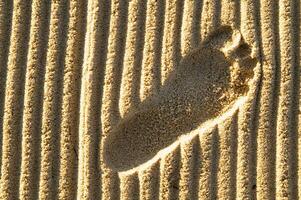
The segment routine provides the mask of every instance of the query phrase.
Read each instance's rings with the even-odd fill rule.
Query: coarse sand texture
[[[241,199],[294,200],[301,199],[301,51],[301,17],[299,0],[0,0],[0,200],[31,199],[51,200],[55,199],[128,200],[188,200]]]

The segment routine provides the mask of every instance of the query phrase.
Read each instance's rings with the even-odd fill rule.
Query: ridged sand
[[[301,141],[300,36],[300,0],[294,0],[86,0],[0,0],[0,199],[89,199],[118,200],[139,199],[144,200],[189,199],[301,199]],[[211,83],[209,77],[176,78],[187,71],[181,71],[182,67],[204,63],[232,66],[234,61],[226,62],[218,43],[212,43],[208,55],[205,59],[196,60],[197,54],[191,53],[207,42],[211,43],[210,35],[221,27],[228,27],[233,37],[225,46],[231,48],[237,35],[245,45],[241,53],[248,48],[247,54],[255,59],[251,74],[243,75],[231,68],[218,80],[224,81],[229,79],[229,88],[235,88],[224,93],[221,83],[221,95],[208,90],[200,96],[198,92],[186,95],[185,91],[197,84]],[[249,86],[236,91],[237,84],[231,85],[234,78]],[[183,91],[186,104],[176,99]],[[195,109],[203,115],[194,114]],[[172,110],[181,110],[173,115]],[[161,107],[157,113],[156,106]],[[194,126],[190,126],[190,119]],[[179,129],[173,127],[179,125]]]

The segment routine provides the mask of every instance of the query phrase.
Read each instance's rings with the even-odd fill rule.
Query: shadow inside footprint
[[[159,94],[144,101],[136,110],[132,111],[124,117],[105,140],[104,147],[104,155],[105,161],[109,167],[118,171],[124,171],[132,168],[144,163],[153,157],[162,149],[176,141],[178,137],[195,129],[202,123],[208,120],[213,119],[225,112],[238,98],[247,94],[249,87],[249,82],[253,76],[253,69],[257,62],[257,59],[251,57],[251,49],[243,40],[240,33],[225,25],[213,33],[199,47],[183,57],[179,65],[170,76],[161,90]]]

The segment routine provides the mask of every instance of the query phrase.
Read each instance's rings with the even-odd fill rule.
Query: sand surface
[[[300,2],[296,0],[147,0],[0,0],[0,199],[101,199],[105,200],[202,199],[301,199],[301,118],[300,15]]]

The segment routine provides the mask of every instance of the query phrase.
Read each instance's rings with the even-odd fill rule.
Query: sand
[[[0,199],[101,199],[105,200],[150,199],[297,199],[301,198],[301,165],[300,58],[300,2],[296,0],[275,1],[271,0],[169,0],[69,0],[34,0],[26,1],[20,0],[10,1],[0,0]]]

